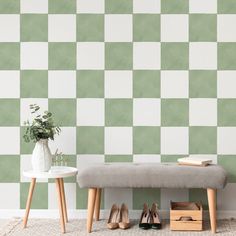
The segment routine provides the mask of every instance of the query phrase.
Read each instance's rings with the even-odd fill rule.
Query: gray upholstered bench
[[[217,165],[212,165],[205,167],[179,166],[181,165],[167,163],[157,164],[115,163],[117,164],[96,164],[79,169],[78,176],[78,183],[81,188],[89,188],[88,199],[87,231],[91,233],[94,212],[95,214],[95,219],[99,221],[101,190],[104,188],[121,188],[126,187],[133,188],[200,188],[207,189],[208,201],[210,215],[211,229],[214,234],[216,231],[216,190],[224,188],[227,181],[226,173],[224,169]]]

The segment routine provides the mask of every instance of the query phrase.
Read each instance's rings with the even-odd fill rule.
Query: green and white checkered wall
[[[81,0],[0,0],[0,200],[0,209],[24,209],[30,180],[22,176],[22,170],[29,169],[33,145],[25,144],[21,138],[24,130],[23,123],[29,116],[29,104],[36,103],[55,114],[55,119],[62,128],[62,133],[51,146],[52,152],[57,148],[70,158],[69,165],[76,166],[97,162],[168,162],[187,155],[211,157],[228,170],[230,183],[225,190],[218,193],[218,210],[236,210],[235,198],[236,190],[236,9],[236,0]],[[130,208],[140,209],[143,202],[157,201],[163,209],[168,209],[169,200],[201,200],[206,203],[206,196],[203,190],[137,189],[107,189],[104,194],[104,207],[108,209],[113,202],[126,202]],[[44,179],[37,185],[32,207],[38,209],[52,209],[56,207],[54,183]],[[66,193],[68,197],[68,206],[72,209],[85,209],[87,202],[87,191],[79,189],[74,177],[66,180]]]

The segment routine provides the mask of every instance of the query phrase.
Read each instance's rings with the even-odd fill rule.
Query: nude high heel
[[[120,209],[120,217],[119,228],[123,229],[127,229],[130,228],[130,224],[128,212],[128,207],[123,203]]]
[[[144,229],[146,230],[151,228],[150,221],[150,211],[147,204],[145,203],[144,202],[142,214],[141,215],[139,224],[139,228]]]
[[[150,213],[151,215],[150,222],[152,230],[153,229],[161,229],[161,223],[160,218],[158,212],[158,207],[156,203],[153,203],[152,206]]]
[[[113,204],[110,212],[109,218],[107,223],[107,227],[110,229],[117,229],[119,226],[119,209],[117,205],[115,204]]]

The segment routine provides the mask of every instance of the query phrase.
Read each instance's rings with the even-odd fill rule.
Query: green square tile
[[[220,155],[217,160],[218,164],[222,166],[227,172],[228,182],[231,183],[236,183],[236,164],[235,166],[236,160],[236,156],[234,155]]]
[[[132,0],[105,0],[105,13],[108,14],[125,14],[129,13],[132,14],[133,10],[133,5]]]
[[[213,70],[212,71],[202,70],[192,70],[194,71],[189,71],[189,96],[192,98],[216,98],[217,96],[217,72]]]
[[[23,70],[22,72],[21,70],[20,89],[21,98],[47,98],[48,96],[48,72],[43,70]]]
[[[218,125],[221,126],[236,126],[236,99],[218,99]]]
[[[105,43],[105,69],[108,70],[132,70],[133,62],[133,50],[132,43]]]
[[[0,0],[0,14],[15,14],[20,13],[20,0]]]
[[[19,126],[20,124],[20,99],[0,99],[0,114],[1,112],[0,119],[0,126]]]
[[[136,210],[140,210],[143,208],[143,204],[146,203],[147,203],[150,208],[153,203],[157,203],[159,206],[161,205],[160,200],[161,202],[160,195],[160,189],[148,188],[139,188],[137,189],[133,189],[133,209]]]
[[[77,127],[77,154],[104,154],[104,128],[102,127]]]
[[[105,158],[105,162],[132,162],[133,160],[133,159],[132,155],[106,155]]]
[[[100,70],[79,70],[81,71],[77,71],[77,97],[82,98],[103,98],[104,96],[104,71]]]
[[[201,202],[203,206],[204,211],[205,210],[208,210],[208,206],[207,191],[204,189],[189,189],[189,201],[192,202]]]
[[[160,154],[160,127],[134,127],[133,130],[133,150],[134,154]]]
[[[189,130],[189,153],[192,154],[216,154],[217,150],[217,128],[215,127],[190,127]]]
[[[48,15],[46,14],[21,14],[21,30],[20,35],[21,33],[21,41],[24,42],[37,42],[48,41]]]
[[[215,14],[190,14],[189,17],[189,39],[190,41],[199,42],[197,41],[206,42],[216,42],[217,40],[217,15]]]
[[[235,58],[236,52],[236,43],[218,43],[218,69],[221,70],[235,70],[236,68],[236,62]]]
[[[20,182],[20,156],[14,155],[1,155],[0,158],[0,182],[3,183],[16,183]]]
[[[25,135],[26,127],[20,127],[20,153],[23,154],[32,154],[35,144],[35,143],[31,141],[30,143],[26,143],[23,138],[24,133]]]
[[[189,124],[189,103],[188,99],[161,99],[161,125],[164,126],[188,126]]]
[[[164,14],[176,14],[187,13],[188,15],[189,9],[189,1],[187,0],[161,0],[161,13]]]
[[[136,41],[148,41],[153,42],[160,41],[160,15],[158,14],[134,14],[133,17],[133,40]]]
[[[102,14],[78,14],[77,17],[77,41],[83,41],[87,42],[90,41],[99,42],[104,41],[104,15]]]
[[[106,99],[105,102],[105,125],[108,126],[132,126],[133,120],[133,103],[132,99]]]
[[[52,70],[75,70],[76,68],[76,43],[49,43],[49,69]]]
[[[232,14],[236,13],[236,1],[234,0],[218,0],[218,13],[228,14]]]
[[[50,14],[71,14],[76,13],[76,0],[48,0],[48,10]]]
[[[47,209],[48,207],[48,184],[46,183],[36,183],[34,191],[31,205],[31,209]],[[20,209],[25,209],[27,200],[30,183],[20,183]],[[55,201],[57,200],[56,198]]]
[[[0,70],[19,70],[20,68],[20,44],[18,43],[0,43]]]
[[[48,105],[50,113],[51,112],[52,112],[54,121],[56,125],[61,126],[76,126],[76,99],[49,99]]]
[[[176,163],[179,158],[182,158],[186,156],[184,155],[161,155],[161,162],[169,162]]]
[[[188,70],[189,66],[189,44],[187,43],[161,43],[161,68],[164,70]]]
[[[160,96],[160,71],[150,70],[137,70],[133,71],[133,96],[136,98],[159,98]]]

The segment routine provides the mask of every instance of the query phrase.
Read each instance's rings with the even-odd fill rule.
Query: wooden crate
[[[172,230],[187,231],[199,231],[203,230],[203,210],[202,205],[201,203],[181,202],[171,202],[170,217],[170,229]]]

